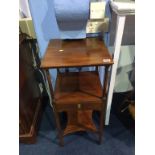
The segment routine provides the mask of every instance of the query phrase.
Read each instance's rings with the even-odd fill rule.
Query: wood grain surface
[[[48,47],[44,56],[41,63],[41,68],[46,68],[44,69],[53,68],[70,67],[89,66],[94,66],[98,65],[99,66],[104,65],[108,65],[113,64],[113,62],[112,58],[102,40],[98,38],[85,38],[87,39],[75,40],[54,40],[50,41]]]

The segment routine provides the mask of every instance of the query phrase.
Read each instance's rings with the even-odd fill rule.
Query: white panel
[[[90,7],[90,19],[103,19],[105,16],[105,8],[106,2],[91,2]]]
[[[98,20],[88,20],[86,28],[86,33],[93,33],[104,32],[108,32],[109,24],[109,18],[104,18],[106,19]]]
[[[26,33],[33,38],[36,38],[36,36],[34,28],[33,23],[31,18],[23,18],[19,20],[19,25],[23,33]]]
[[[135,50],[135,46],[133,45],[129,45],[127,46],[121,46],[119,58],[117,69],[117,72],[115,81],[114,92],[124,92],[132,90],[133,88],[131,84],[130,78],[129,80],[129,76],[131,72],[132,70],[133,72],[134,66]],[[113,53],[114,51],[114,47],[108,47],[108,51],[109,49],[110,53]]]
[[[115,92],[124,92],[133,90],[133,89],[132,85],[130,81],[128,72],[125,72],[127,71],[123,68],[122,68],[119,73],[120,74],[117,74],[115,82]]]

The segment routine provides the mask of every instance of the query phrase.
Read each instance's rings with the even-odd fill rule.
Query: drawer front
[[[98,111],[102,110],[103,104],[104,103],[101,102],[97,103],[89,103],[81,104],[81,109],[86,110],[100,110]]]
[[[55,104],[55,106],[58,112],[66,111],[75,110],[96,110],[100,111],[103,110],[104,106],[105,108],[105,103],[103,102],[94,103],[90,103],[86,102],[88,103],[84,103],[72,104]]]

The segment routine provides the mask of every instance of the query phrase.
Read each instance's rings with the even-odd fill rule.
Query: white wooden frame
[[[125,4],[129,7],[121,7],[119,2],[115,2],[111,1],[111,6],[113,11],[117,14],[117,18],[116,33],[114,45],[114,63],[112,67],[110,82],[109,91],[108,89],[107,105],[106,112],[105,125],[108,125],[109,123],[111,107],[113,94],[114,89],[115,81],[117,70],[118,63],[119,59],[121,45],[123,33],[125,24],[126,16],[129,15],[133,15],[135,14],[134,3],[132,3],[132,6],[130,5],[131,3],[127,3]]]

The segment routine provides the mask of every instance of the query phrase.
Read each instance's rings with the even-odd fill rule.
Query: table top
[[[41,62],[41,68],[47,69],[50,68],[56,68],[75,67],[94,66],[100,66],[109,65],[113,64],[113,60],[108,50],[105,46],[102,40],[103,39],[95,38],[85,38],[87,39],[69,40],[62,40],[56,39],[49,42],[46,52]]]

